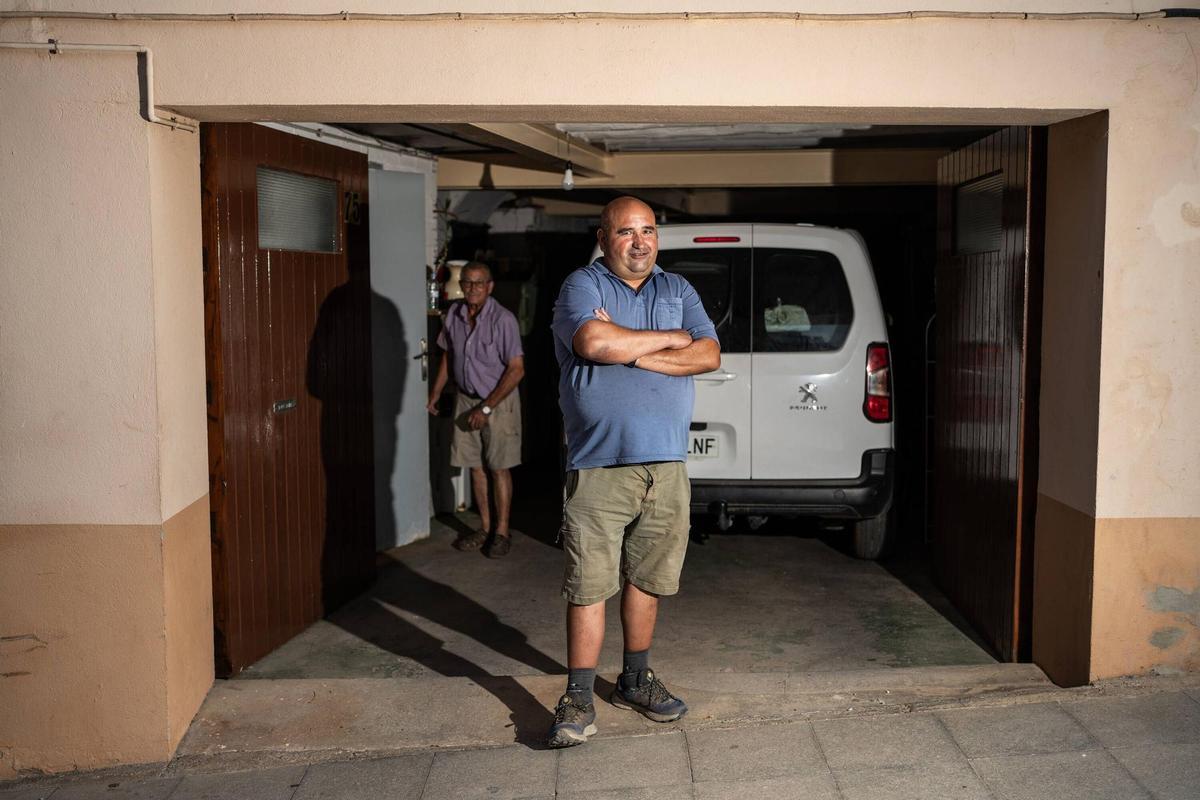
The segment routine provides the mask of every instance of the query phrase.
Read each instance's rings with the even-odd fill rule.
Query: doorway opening
[[[666,224],[727,222],[804,223],[858,230],[868,249],[884,309],[887,314],[897,412],[896,423],[897,480],[892,502],[898,556],[884,564],[929,608],[959,637],[950,649],[960,647],[965,659],[1028,658],[1014,637],[1008,645],[989,633],[977,631],[978,616],[964,618],[935,586],[952,585],[956,576],[971,569],[969,562],[938,561],[937,581],[928,567],[941,518],[938,481],[934,472],[934,452],[938,446],[936,393],[947,383],[938,376],[950,361],[953,372],[998,368],[997,348],[1013,344],[1011,338],[1002,342],[970,341],[971,355],[964,357],[962,346],[938,350],[936,313],[972,297],[981,303],[972,311],[989,329],[988,310],[998,302],[1011,300],[1009,285],[1000,278],[989,284],[975,283],[972,289],[938,295],[939,248],[943,264],[954,255],[948,247],[961,244],[963,230],[951,231],[949,239],[944,239],[947,226],[953,226],[960,217],[945,217],[945,204],[954,202],[961,187],[979,179],[960,180],[961,176],[939,177],[928,170],[922,180],[895,177],[905,171],[898,166],[918,150],[927,161],[931,150],[952,161],[952,154],[1007,135],[1015,142],[1017,134],[1004,134],[1004,130],[1023,131],[1026,137],[1036,135],[1029,128],[860,126],[838,132],[837,151],[860,158],[867,152],[885,166],[877,168],[881,177],[871,178],[844,168],[845,179],[829,178],[824,185],[771,185],[786,181],[759,181],[759,185],[736,185],[587,186],[586,167],[580,185],[571,192],[554,185],[525,185],[505,183],[503,171],[492,164],[520,164],[521,147],[501,158],[495,135],[474,138],[460,126],[434,125],[346,125],[354,134],[371,136],[438,157],[444,164],[479,164],[481,186],[467,188],[445,181],[432,212],[431,224],[449,234],[438,256],[444,261],[481,260],[490,265],[497,278],[496,299],[521,315],[528,374],[522,388],[526,432],[523,465],[516,471],[516,498],[513,526],[544,547],[553,547],[558,517],[561,447],[557,424],[549,423],[558,417],[556,397],[557,372],[548,331],[549,316],[558,286],[569,271],[587,262],[590,255],[599,210],[610,198],[630,192],[648,201]],[[730,536],[709,537],[713,523],[702,516],[695,519],[696,548],[734,549],[720,557],[721,563],[739,559],[738,548],[749,548],[762,541],[765,548],[786,548],[795,540],[845,560],[836,526],[785,517],[741,520]],[[889,639],[892,653],[878,652],[863,656],[859,665],[867,667],[877,664],[908,665],[934,663],[946,658],[946,647],[917,641],[902,652],[897,649],[895,630],[921,630],[922,622],[904,621],[883,612],[858,609],[862,630],[875,626],[874,641]],[[272,535],[250,536],[250,549],[222,562],[216,576],[228,586],[237,585],[231,565],[262,564],[272,552],[288,552],[286,537],[279,537],[279,529],[290,524],[289,511],[275,518],[249,511],[251,522]],[[210,375],[222,370],[241,369],[245,379],[230,382],[239,387],[253,385],[252,372],[274,360],[286,363],[288,358],[270,345],[236,352],[224,351],[230,363],[210,364]],[[1009,384],[986,385],[980,395],[957,399],[969,406],[974,420],[985,428],[996,424],[1004,410],[996,398],[1023,376],[1009,372]],[[370,207],[368,192],[343,190],[338,207],[347,247],[355,238],[350,226],[362,224]],[[794,666],[845,668],[848,660],[832,661],[798,658],[798,650],[788,655],[788,645],[770,644],[769,651],[782,650],[781,666],[790,657]],[[255,603],[239,602],[238,609],[251,609],[236,625],[272,628],[270,613],[255,612]],[[378,521],[363,518],[352,527],[363,545],[356,550],[356,564],[363,567],[372,537],[363,533]],[[432,495],[442,514],[449,514],[463,501],[463,492],[439,492],[435,482]],[[397,359],[420,358],[416,336],[402,334],[393,347]],[[1004,212],[1026,206],[1013,193],[997,202],[984,193],[983,209]],[[380,230],[395,230],[398,226],[373,223],[356,233],[367,250],[377,245]],[[653,146],[662,149],[671,137],[649,135],[640,145],[627,138],[613,152]],[[247,194],[240,199],[241,220],[254,223],[262,209]],[[292,587],[302,585],[282,573],[272,585],[278,597],[293,597]],[[310,612],[306,624],[327,613],[355,593],[351,590]],[[206,159],[206,186],[230,179],[228,171],[221,173],[211,159]],[[579,142],[588,126],[560,125],[564,140]],[[683,152],[711,145],[675,132]],[[371,570],[362,568],[348,585],[361,590],[370,580]],[[379,369],[358,358],[358,374],[378,380]],[[368,483],[377,492],[389,490],[377,479],[353,481],[360,494]],[[298,627],[274,624],[279,644],[295,633]],[[360,311],[376,318],[385,314],[377,305],[367,312],[370,295],[361,297]],[[1021,254],[1037,256],[1036,233],[1021,234],[1021,241],[1033,242]],[[398,604],[419,618],[425,606],[416,599]],[[982,433],[982,440],[998,447],[1007,435],[993,431]],[[404,285],[398,293],[421,291],[424,297],[424,280],[415,279]],[[252,664],[264,651],[242,660],[237,668],[226,664],[225,675]],[[377,504],[378,499],[362,494],[353,505],[359,509]],[[292,462],[286,445],[275,449],[280,465]],[[781,637],[810,642],[813,633],[789,632]],[[606,132],[599,126],[590,126],[591,141],[602,142]],[[262,663],[250,672],[264,675],[277,673],[270,663]],[[768,573],[780,557],[770,556],[756,568]],[[822,619],[838,620],[848,611],[843,607],[822,615]],[[276,509],[287,505],[287,490],[272,497]],[[705,582],[719,583],[728,578],[719,571],[707,575]],[[434,466],[444,454],[438,452],[438,434],[432,436]],[[336,348],[342,354],[363,353],[361,345]],[[256,126],[244,126],[255,131],[248,141],[252,144],[266,135]],[[435,327],[422,332],[427,343],[436,336],[436,317],[430,317]],[[451,514],[441,519],[448,526],[466,525]],[[818,135],[812,144],[828,146],[834,137]],[[263,462],[258,474],[274,473],[274,463]],[[348,416],[359,421],[372,417],[367,409]],[[420,393],[425,386],[413,380],[405,391]],[[754,154],[769,159],[774,150],[761,146]],[[1006,217],[998,224],[1001,230],[1013,230],[1012,219]],[[1029,317],[1031,327],[1021,333],[1037,335],[1036,317]],[[378,319],[370,327],[377,343],[381,341]],[[368,641],[378,637],[360,629],[355,636]],[[1010,174],[1025,176],[1027,172],[1012,162]],[[745,574],[750,585],[761,576],[752,569]],[[852,626],[837,624],[837,635],[845,636]],[[976,390],[983,386],[985,375],[968,384]],[[288,317],[290,309],[277,308],[279,321]],[[225,437],[230,427],[227,423],[214,431]],[[296,495],[310,498],[321,493],[299,491]],[[440,594],[427,588],[421,594],[432,598]],[[544,667],[554,663],[531,658],[522,662],[537,661]],[[251,445],[246,451],[262,453],[264,448]],[[225,314],[238,317],[226,301]],[[655,133],[655,126],[645,126],[641,133]],[[296,168],[300,174],[317,168],[311,166]],[[1013,580],[1007,575],[997,578],[997,584]],[[1015,609],[1017,598],[1011,599],[1007,612]],[[1021,496],[1026,503],[1033,493],[1027,490]],[[943,444],[954,437],[942,431]],[[369,451],[364,438],[359,453]],[[973,255],[992,252],[985,246]],[[1036,302],[1037,292],[1035,286],[1029,297]],[[962,519],[943,523],[962,526]],[[269,132],[272,137],[287,137],[284,133]],[[373,284],[383,278],[378,273],[371,278]],[[1028,274],[1036,278],[1036,263]],[[1027,355],[1023,339],[1020,356]],[[1010,189],[1024,183],[1012,180]],[[874,614],[875,622],[861,622]],[[228,507],[213,514],[231,513]],[[379,447],[378,431],[372,445]],[[1036,337],[1030,351],[1036,354]],[[983,175],[995,177],[997,169]],[[214,470],[214,481],[223,480]],[[391,652],[386,659],[404,653]],[[315,156],[317,162],[330,156]],[[939,220],[939,202],[944,210]],[[227,213],[226,225],[234,219]],[[771,616],[768,608],[760,616]],[[241,573],[254,575],[252,568]],[[276,302],[271,294],[266,302]],[[778,579],[786,580],[786,570]],[[217,348],[210,347],[210,358]]]

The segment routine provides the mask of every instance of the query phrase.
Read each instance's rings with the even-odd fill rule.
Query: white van
[[[754,528],[770,515],[804,515],[848,522],[857,556],[874,559],[886,550],[891,528],[889,521],[896,467],[889,351],[884,317],[864,241],[856,231],[807,225],[722,223],[660,226],[658,265],[684,276],[695,286],[716,326],[723,349],[720,369],[696,376],[696,400],[691,432],[688,468],[692,484],[692,509],[714,513],[721,529],[727,529],[735,515],[746,515]]]

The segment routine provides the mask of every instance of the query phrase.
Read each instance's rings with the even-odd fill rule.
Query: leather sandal
[[[484,553],[490,558],[500,558],[505,556],[510,552],[511,546],[511,535],[496,535]]]
[[[478,529],[471,533],[463,535],[453,542],[453,547],[461,551],[469,551],[478,550],[487,541],[488,535],[487,531],[482,529]]]

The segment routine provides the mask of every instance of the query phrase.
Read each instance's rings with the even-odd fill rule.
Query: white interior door
[[[425,175],[372,169],[369,178],[369,197],[371,261],[377,547],[382,550],[429,536],[430,494],[426,400],[428,391],[424,352],[427,327],[425,300],[426,213]]]

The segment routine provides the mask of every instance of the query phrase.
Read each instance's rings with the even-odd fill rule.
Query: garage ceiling
[[[629,152],[660,152],[783,149],[883,147],[943,147],[950,149],[965,145],[993,131],[993,127],[968,126],[824,125],[798,124],[705,124],[671,125],[651,123],[559,123],[552,126],[520,125],[530,130],[540,130],[558,141],[561,157],[565,160],[568,140],[574,150],[589,145],[606,153]],[[504,139],[488,132],[484,126],[468,124],[424,124],[361,123],[342,125],[355,131],[440,156],[478,160],[489,158],[504,160],[515,154]]]
[[[829,126],[794,124],[665,125],[648,123],[597,124],[585,123],[578,124],[560,123],[553,127],[571,137],[601,147],[608,152],[685,151],[747,150],[752,149],[800,149],[819,146],[823,141],[842,138],[848,130],[867,130],[870,126]]]
[[[436,155],[439,159],[439,188],[547,189],[558,185],[568,160],[572,165],[578,186],[595,188],[862,185],[904,185],[933,183],[937,157],[994,131],[990,126],[909,126],[849,124],[763,124],[560,123],[552,125],[520,123],[474,123],[434,124],[361,123],[343,126],[357,132]]]

